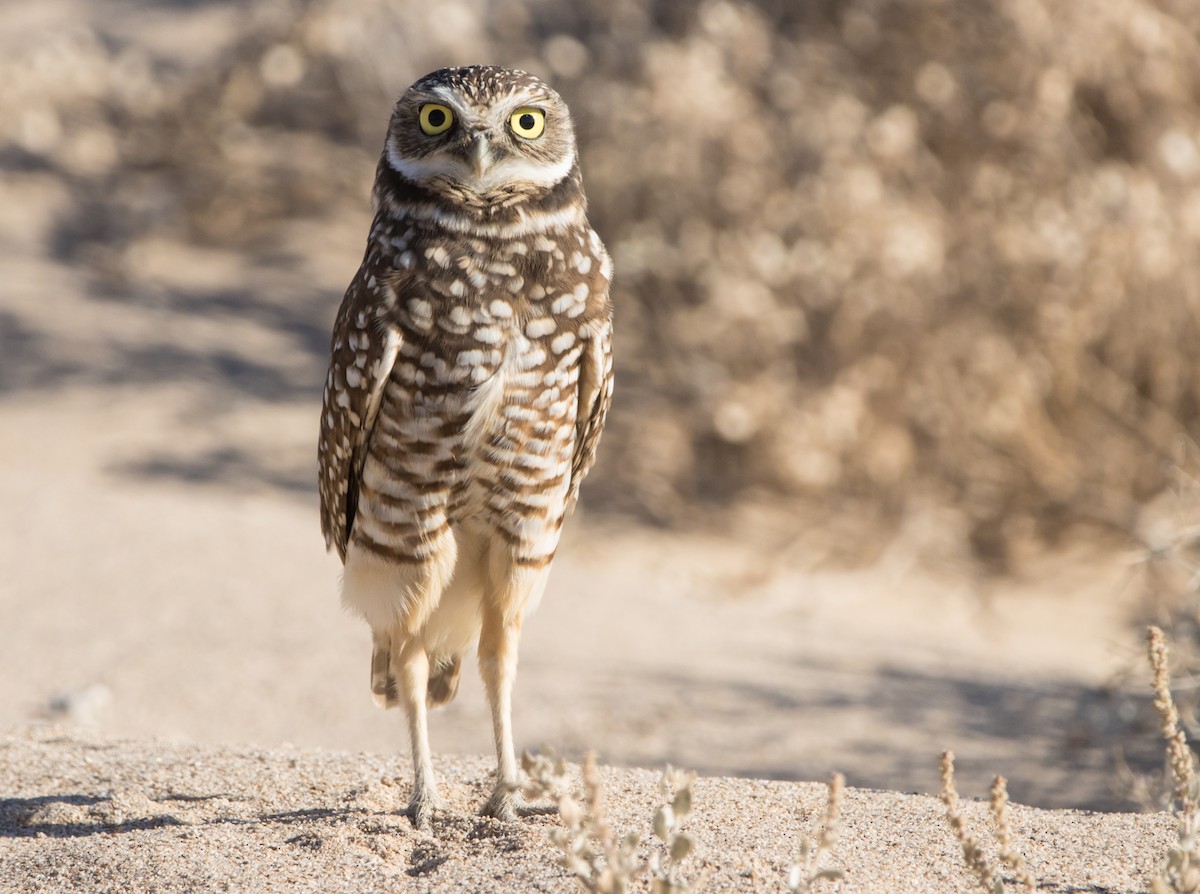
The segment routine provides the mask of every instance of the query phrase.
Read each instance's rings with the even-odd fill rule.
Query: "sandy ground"
[[[14,893],[72,891],[384,891],[563,892],[574,889],[547,840],[553,816],[507,825],[472,815],[488,788],[488,763],[474,758],[441,759],[449,810],[434,826],[433,835],[418,834],[395,810],[398,788],[388,783],[391,760],[378,754],[190,745],[152,741],[123,741],[42,727],[12,732],[0,740],[0,839],[0,887]],[[818,832],[826,793],[822,785],[711,778],[695,783],[695,810],[686,827],[696,840],[695,856],[686,861],[692,878],[705,877],[707,891],[780,892],[802,836]],[[851,789],[844,798],[839,846],[824,866],[844,870],[841,892],[965,892],[975,890],[934,798]],[[1141,892],[1175,834],[1165,815],[1094,814],[1014,808],[1012,822],[1016,842],[1045,891]],[[655,772],[603,769],[613,828],[651,840],[650,819],[660,799]],[[964,810],[969,827],[995,859],[984,804],[971,803]]]

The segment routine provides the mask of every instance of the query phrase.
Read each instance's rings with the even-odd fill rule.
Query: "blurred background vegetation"
[[[1143,507],[1185,470],[1200,408],[1200,375],[1192,348],[1200,329],[1200,7],[1191,0],[1010,0],[988,4],[925,0],[833,0],[829,2],[629,0],[444,0],[296,0],[246,5],[179,3],[189,13],[218,6],[227,39],[205,64],[122,37],[120,18],[107,30],[68,24],[0,61],[0,165],[61,176],[72,200],[55,229],[55,253],[89,269],[98,292],[135,296],[150,237],[271,257],[281,221],[311,220],[310,240],[344,242],[364,238],[371,176],[392,100],[413,78],[442,65],[487,61],[527,68],[554,83],[575,111],[594,224],[616,256],[620,391],[587,506],[669,525],[707,524],[736,506],[764,506],[773,532],[821,523],[849,558],[866,558],[902,526],[924,521],[988,567],[1004,571],[1029,548],[1099,533],[1146,541]],[[273,325],[297,335],[286,363],[249,376],[236,364],[215,371],[288,400],[317,400],[336,293],[271,305]],[[253,291],[211,305],[254,314]],[[6,375],[20,377],[20,339],[9,337]]]

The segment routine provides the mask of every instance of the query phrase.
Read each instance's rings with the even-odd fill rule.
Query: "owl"
[[[531,74],[490,65],[441,69],[414,83],[395,104],[373,186],[374,216],[363,261],[345,294],[333,331],[319,435],[319,488],[323,534],[343,561],[342,604],[366,621],[372,633],[371,688],[378,705],[405,708],[415,769],[409,814],[417,828],[428,830],[440,804],[428,737],[427,710],[454,698],[465,654],[477,643],[478,663],[491,713],[497,758],[495,788],[480,812],[509,821],[526,809],[513,795],[518,776],[510,717],[522,622],[542,597],[565,519],[594,460],[613,392],[611,260],[589,222],[571,117],[559,94]]]

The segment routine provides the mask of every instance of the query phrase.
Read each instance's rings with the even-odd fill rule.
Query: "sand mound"
[[[205,746],[150,740],[119,740],[52,726],[12,728],[0,740],[0,822],[0,888],[8,892],[107,891],[468,891],[513,892],[574,890],[574,883],[557,864],[546,834],[558,821],[551,816],[507,824],[474,816],[489,787],[489,762],[471,757],[438,760],[448,806],[431,836],[417,833],[397,809],[407,795],[407,780],[394,781],[397,763],[381,755],[308,750]],[[697,840],[696,871],[709,874],[709,891],[785,891],[784,877],[802,837],[819,824],[826,794],[822,785],[711,778],[698,780],[689,828]],[[930,797],[852,789],[846,793],[837,863],[847,872],[841,891],[973,891],[938,801]],[[1175,834],[1170,816],[1046,811],[1014,807],[1014,835],[1044,889],[1131,892],[1144,890]],[[650,838],[650,821],[658,799],[656,772],[604,769],[614,827]],[[986,804],[966,803],[967,821],[986,843]]]

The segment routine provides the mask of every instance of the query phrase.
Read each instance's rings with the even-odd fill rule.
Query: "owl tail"
[[[375,703],[382,708],[394,708],[400,704],[397,682],[391,668],[391,636],[377,633],[375,637],[371,665],[371,689]],[[432,708],[444,705],[451,701],[457,693],[462,667],[462,655],[455,655],[448,657],[434,657],[431,661],[431,672],[427,689],[427,705]]]

